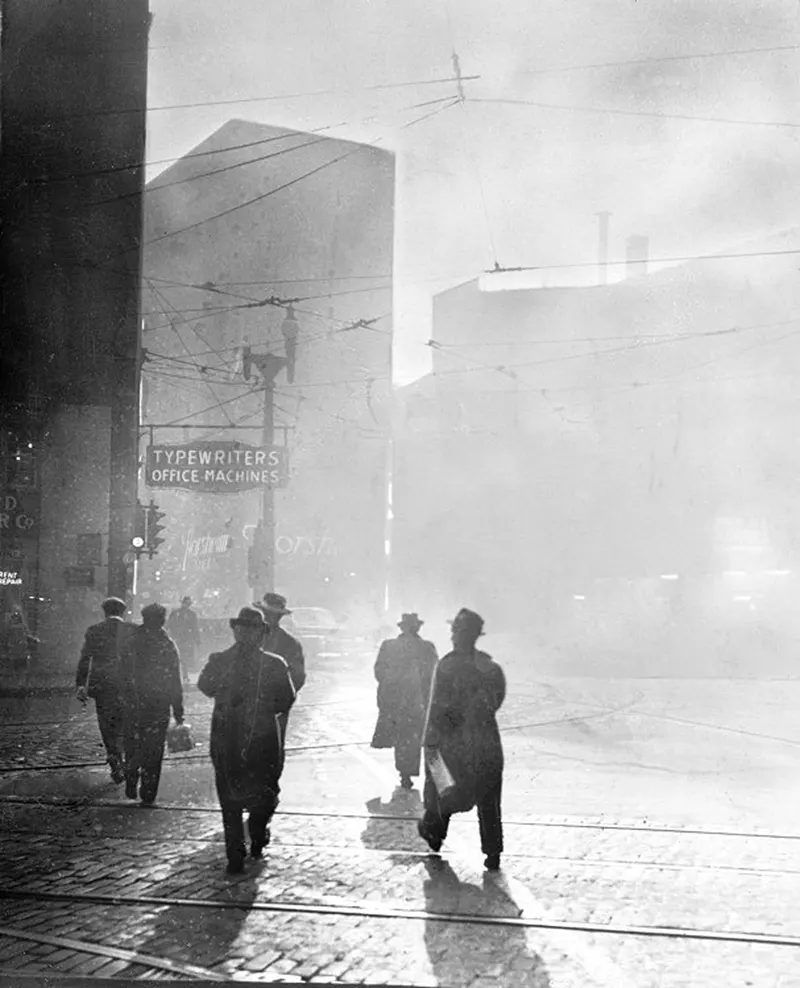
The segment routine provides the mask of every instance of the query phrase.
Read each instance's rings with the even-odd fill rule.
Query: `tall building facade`
[[[369,146],[234,119],[147,185],[143,292],[144,334],[142,458],[151,442],[173,444],[215,441],[262,447],[266,440],[265,403],[270,405],[271,430],[286,462],[285,475],[273,491],[273,524],[267,548],[274,566],[274,588],[298,604],[373,615],[381,606],[385,581],[384,531],[386,511],[388,428],[385,411],[391,382],[394,165],[392,154]],[[193,596],[203,617],[219,621],[268,588],[248,578],[248,557],[261,516],[263,490],[221,494],[185,489],[152,490],[142,475],[140,498],[154,499],[165,513],[165,541],[157,557],[139,565],[139,597],[175,602],[184,592]],[[277,370],[271,397],[256,366],[266,353],[294,364]],[[292,354],[287,349],[287,332],[295,334]]]
[[[791,598],[798,586],[800,531],[793,505],[798,493],[798,443],[789,415],[800,355],[796,342],[800,296],[793,257],[799,234],[794,231],[748,250],[765,255],[737,261],[692,263],[611,285],[494,291],[492,275],[444,292],[434,300],[434,373],[403,390],[404,415],[395,444],[392,586],[408,607],[416,594],[446,613],[471,600],[507,629],[550,629],[554,639],[581,627],[594,649],[643,644],[642,662],[657,662],[657,651],[644,646],[655,627],[692,628],[716,628],[722,634],[765,628],[778,635],[797,632]]]
[[[41,639],[38,659],[43,670],[64,671],[75,663],[83,627],[98,616],[97,603],[108,593],[126,595],[131,577],[125,557],[132,532],[136,477],[136,425],[138,384],[139,278],[149,16],[147,0],[3,0],[1,10],[0,115],[0,312],[4,343],[0,357],[2,490],[0,545],[3,576],[0,587],[3,615],[20,606],[32,631]]]

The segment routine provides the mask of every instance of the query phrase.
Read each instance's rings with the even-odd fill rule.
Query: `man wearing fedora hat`
[[[277,719],[286,716],[295,699],[295,691],[286,662],[281,657],[261,648],[269,629],[262,612],[254,607],[245,607],[229,621],[236,643],[224,652],[211,654],[198,679],[198,689],[214,700],[210,747],[218,796],[222,812],[229,874],[243,872],[246,855],[242,812],[247,809],[251,857],[259,859],[270,838],[269,824],[278,802],[280,778],[283,766],[283,733]]]
[[[121,652],[120,667],[120,682],[124,711],[126,796],[132,799],[140,797],[142,805],[149,806],[155,802],[161,773],[166,735],[171,711],[177,724],[181,724],[184,716],[180,666],[177,647],[164,629],[167,612],[161,604],[153,603],[141,608],[142,624],[128,638]]]
[[[451,624],[452,651],[442,658],[436,667],[424,736],[426,775],[424,791],[425,814],[418,824],[418,832],[435,853],[447,836],[451,814],[477,807],[482,849],[487,870],[498,870],[503,847],[501,796],[503,769],[503,750],[495,714],[505,698],[506,686],[503,670],[488,654],[476,648],[477,640],[483,633],[483,619],[475,612],[462,607]]]
[[[270,629],[265,640],[265,649],[283,658],[288,667],[296,694],[300,691],[306,681],[305,660],[302,643],[280,626],[281,619],[291,614],[285,596],[272,592],[267,592],[256,606],[261,610]],[[279,716],[279,724],[284,742],[288,725],[288,713]]]
[[[412,789],[412,777],[419,776],[422,734],[433,672],[437,661],[436,649],[432,643],[421,638],[419,632],[424,622],[414,613],[404,613],[398,623],[401,632],[396,638],[382,641],[374,668],[374,674],[378,683],[377,700],[379,715],[371,744],[372,748],[393,748],[396,768],[400,775],[401,786],[406,789]]]

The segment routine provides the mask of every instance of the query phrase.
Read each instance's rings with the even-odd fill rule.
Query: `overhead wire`
[[[142,249],[169,238],[186,233],[251,206],[287,189],[356,154],[374,150],[375,146],[382,138],[378,138],[375,142],[366,145],[360,144],[354,148],[323,163],[310,170],[256,196],[190,224],[167,232],[143,242],[138,246]],[[404,129],[424,121],[448,109],[458,101],[454,99],[403,125],[400,129]],[[133,247],[107,255],[103,263],[130,252]]]
[[[667,112],[627,109],[607,107],[593,107],[574,104],[559,104],[536,100],[505,97],[471,97],[472,102],[482,104],[519,106],[553,110],[594,114],[638,117],[731,125],[796,129],[800,128],[800,122],[786,121],[764,121],[682,114]]]
[[[537,75],[558,74],[566,72],[602,69],[669,62],[679,62],[772,53],[796,51],[800,49],[800,45],[781,45],[783,46],[760,47],[712,52],[700,52],[681,55],[672,55],[652,56],[644,58],[568,65],[530,70],[518,70],[517,74],[524,75]]]

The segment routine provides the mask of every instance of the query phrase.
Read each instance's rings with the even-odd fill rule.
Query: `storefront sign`
[[[20,570],[3,562],[0,566],[0,586],[21,586],[23,581]]]
[[[0,494],[0,529],[23,536],[31,534],[37,523],[35,507],[31,498],[24,495],[10,494]]]
[[[256,447],[236,442],[201,442],[177,445],[150,445],[146,452],[146,482],[149,487],[160,489],[182,489],[194,492],[225,494],[238,493],[242,491],[285,487],[287,478],[287,451],[285,447]]]

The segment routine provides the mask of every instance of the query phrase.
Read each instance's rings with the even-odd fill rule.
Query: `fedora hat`
[[[287,601],[285,597],[277,593],[269,592],[264,594],[260,608],[266,612],[283,616],[291,614],[293,612],[286,607]]]
[[[449,622],[452,627],[458,626],[466,629],[479,636],[483,634],[484,619],[478,613],[466,608],[461,608],[454,618]]]
[[[250,627],[265,629],[267,626],[262,612],[254,607],[242,607],[236,617],[229,619],[229,624],[232,629],[237,626]]]
[[[424,624],[424,621],[419,618],[417,612],[411,613],[403,613],[400,620],[397,624],[401,629],[410,628],[417,630]]]

